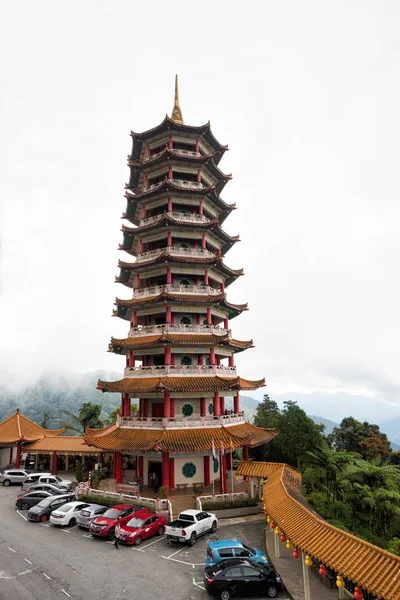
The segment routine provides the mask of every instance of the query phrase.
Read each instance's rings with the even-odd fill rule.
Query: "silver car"
[[[76,520],[78,527],[83,528],[89,529],[91,522],[98,517],[102,515],[106,511],[108,507],[96,504],[90,504],[79,512],[76,516]]]
[[[52,484],[48,483],[46,484],[39,484],[31,485],[27,490],[23,489],[22,494],[26,494],[28,493],[40,491],[44,491],[48,492],[52,495],[55,495],[64,494],[66,488],[60,488]]]
[[[61,488],[67,491],[71,488],[72,482],[73,481],[61,479],[58,475],[54,475],[46,473],[47,474],[39,474],[39,476],[33,484],[50,484],[54,485],[59,488]],[[22,485],[22,489],[27,489],[33,485],[31,476],[25,480]],[[37,474],[33,474],[36,476]]]
[[[21,489],[27,490],[29,488],[34,485],[38,483],[39,478],[42,476],[51,476],[51,472],[44,472],[46,473],[40,472],[34,472],[36,473],[31,473],[26,477],[21,486]]]
[[[19,483],[23,482],[28,476],[28,472],[22,469],[5,469],[0,475],[0,482],[5,486],[9,486],[10,484]]]

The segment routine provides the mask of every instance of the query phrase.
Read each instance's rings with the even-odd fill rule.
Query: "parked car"
[[[264,566],[268,566],[268,560],[264,552],[258,549],[250,547],[238,540],[232,539],[227,539],[225,540],[212,541],[208,543],[205,562],[206,566],[210,566],[227,559],[232,558],[245,558],[250,562],[256,563]]]
[[[215,532],[217,528],[217,520],[216,515],[202,511],[189,509],[182,513],[180,513],[178,519],[166,526],[165,532],[167,540],[189,543],[192,547],[196,542],[197,538],[205,534],[210,531]]]
[[[5,469],[0,475],[0,481],[4,486],[8,486],[12,484],[16,484],[21,483],[26,479],[29,474],[26,470],[20,469]]]
[[[93,536],[104,537],[108,539],[113,539],[116,524],[119,523],[123,527],[132,517],[136,513],[144,509],[143,507],[129,504],[120,504],[108,508],[106,512],[101,516],[94,519],[90,525],[89,530]]]
[[[146,510],[137,512],[134,517],[129,520],[121,529],[120,536],[120,543],[133,544],[139,546],[144,539],[157,535],[163,535],[165,530],[166,522],[165,517],[159,515],[148,513],[147,508]]]
[[[89,504],[76,515],[76,521],[79,528],[89,529],[91,523],[98,517],[104,514],[109,507],[104,506],[96,504]]]
[[[27,493],[21,493],[17,498],[15,505],[18,509],[27,510],[32,507],[36,505],[43,500],[50,497],[55,497],[52,493],[46,491],[42,491],[38,490],[39,491],[34,491]]]
[[[229,600],[232,596],[261,595],[274,599],[283,588],[281,577],[274,569],[268,567],[260,566],[243,559],[230,559],[205,568],[204,577],[204,582],[206,590],[210,595],[218,596],[221,600]]]
[[[54,485],[59,488],[70,490],[72,485],[72,481],[63,479],[56,475],[48,474],[40,474],[36,481],[33,483],[42,484],[46,484],[48,483]],[[31,480],[32,474],[22,483],[22,489],[28,489],[32,484]]]
[[[38,481],[41,476],[52,476],[52,474],[50,473],[37,472],[35,473],[30,473],[24,480],[21,486],[21,489],[28,489],[33,485],[37,485]]]
[[[50,515],[50,523],[60,526],[65,525],[71,526],[75,524],[77,515],[81,510],[89,506],[87,503],[80,501],[76,501],[69,502],[52,511]]]
[[[68,502],[75,500],[75,493],[69,493],[67,494],[52,496],[44,499],[36,505],[31,508],[28,513],[28,520],[33,521],[39,521],[44,522],[48,520],[50,515],[52,511],[60,507]]]
[[[60,488],[52,484],[47,483],[49,484],[37,484],[33,485],[27,489],[22,489],[20,493],[20,495],[38,491],[43,491],[50,492],[50,494],[55,495],[61,494],[65,493],[65,488]]]

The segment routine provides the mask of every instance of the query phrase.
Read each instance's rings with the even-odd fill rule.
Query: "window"
[[[250,557],[251,555],[249,551],[245,549],[236,549],[235,551],[235,555],[238,557]]]
[[[191,318],[188,316],[182,316],[180,320],[180,324],[189,325],[191,324]]]
[[[252,568],[244,565],[243,570],[244,577],[253,577],[251,578],[257,577],[259,576],[259,572]]]
[[[233,556],[233,552],[232,548],[223,548],[219,550],[219,554],[221,558],[232,558]]]
[[[213,459],[213,469],[214,473],[217,473],[219,469],[219,463],[217,458]]]
[[[196,473],[196,467],[194,463],[188,462],[183,465],[182,470],[182,475],[186,478],[193,478]]]
[[[192,404],[186,403],[184,404],[183,404],[181,409],[182,413],[183,416],[188,417],[192,416],[194,412],[194,409]]]
[[[193,361],[192,360],[191,356],[187,355],[185,355],[181,357],[181,365],[186,366],[191,366]]]
[[[154,516],[155,517],[152,517],[151,521],[153,522],[151,523],[156,523],[159,519],[159,517],[158,516]]]
[[[188,244],[184,243],[180,243],[182,244],[179,244],[178,248],[187,249],[189,248]]]
[[[241,577],[241,571],[240,567],[233,567],[235,568],[228,569],[225,573],[225,577],[229,578],[236,577]]]
[[[210,366],[210,359],[208,355],[207,357],[205,357],[204,361],[204,365],[206,366]]]
[[[180,283],[180,285],[188,286],[190,285],[190,281],[186,278],[182,278],[184,279],[181,279],[179,283]]]
[[[151,523],[151,519],[147,519],[144,523],[143,527],[144,526],[145,527],[149,527]]]
[[[214,413],[213,403],[209,403],[208,406],[208,413],[209,415],[213,415]]]

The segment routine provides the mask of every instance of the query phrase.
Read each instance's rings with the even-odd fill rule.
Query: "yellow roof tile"
[[[46,436],[57,436],[64,432],[64,429],[54,430],[48,430],[41,427],[20,413],[20,409],[16,408],[16,413],[4,421],[0,423],[0,445],[10,445],[22,442],[31,442]]]

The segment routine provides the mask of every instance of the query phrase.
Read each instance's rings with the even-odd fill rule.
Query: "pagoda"
[[[120,260],[116,281],[132,290],[132,298],[125,300],[117,298],[114,316],[129,321],[128,337],[121,339],[111,338],[109,351],[126,356],[124,378],[115,382],[98,381],[98,388],[104,392],[121,392],[121,409],[116,423],[100,430],[88,429],[85,435],[87,443],[114,454],[114,476],[118,484],[122,481],[122,454],[135,455],[137,475],[148,486],[151,474],[156,474],[159,482],[171,489],[182,486],[205,487],[218,480],[222,494],[227,491],[227,470],[232,469],[232,453],[242,447],[244,460],[248,459],[248,448],[268,441],[278,434],[275,430],[264,430],[246,422],[240,407],[239,390],[254,390],[265,384],[264,379],[249,381],[237,375],[234,355],[254,346],[252,340],[240,341],[231,336],[230,321],[247,309],[247,304],[231,304],[227,298],[227,288],[244,272],[225,265],[225,255],[240,237],[227,234],[221,226],[235,206],[224,201],[219,195],[231,177],[220,170],[219,163],[228,148],[217,141],[208,123],[202,126],[189,126],[184,123],[179,102],[177,77],[175,84],[175,101],[171,117],[166,116],[160,125],[143,133],[131,133],[133,144],[128,160],[130,179],[126,187],[126,212],[121,216],[131,224],[122,226],[123,241],[119,249],[132,257],[134,261]],[[233,398],[233,409],[227,410],[225,402],[226,397]],[[138,404],[137,413],[131,414],[131,398]]]

